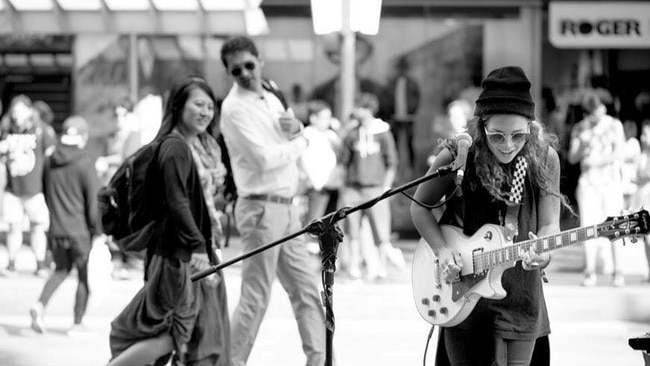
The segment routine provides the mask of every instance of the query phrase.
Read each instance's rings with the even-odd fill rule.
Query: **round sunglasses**
[[[231,75],[235,77],[237,77],[241,75],[243,71],[243,68],[244,68],[249,71],[252,71],[256,69],[256,66],[254,62],[249,61],[243,64],[243,67],[238,66],[237,66],[230,70]]]
[[[528,139],[529,132],[518,132],[506,134],[499,132],[490,132],[484,126],[484,129],[487,139],[491,144],[498,145],[505,143],[508,136],[509,136],[512,143],[516,145],[524,143]]]

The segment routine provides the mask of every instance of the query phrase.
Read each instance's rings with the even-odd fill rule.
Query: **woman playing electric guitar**
[[[460,226],[464,235],[470,236],[485,224],[506,225],[514,237],[515,242],[560,232],[560,207],[565,201],[559,190],[559,157],[551,145],[556,139],[545,133],[538,123],[533,122],[535,107],[530,91],[531,84],[520,67],[505,67],[491,71],[482,83],[482,92],[476,101],[475,120],[468,122],[468,132],[475,142],[469,151],[461,195],[454,195],[446,204],[446,209],[439,223],[428,208],[412,203],[411,208],[412,219],[418,231],[430,246],[439,262],[441,276],[447,281],[456,281],[462,272],[461,263],[445,240],[439,224]],[[503,273],[502,284],[507,294],[502,300],[480,298],[473,311],[459,324],[441,329],[442,345],[452,365],[530,365],[536,339],[551,333],[543,292],[541,270],[549,263],[549,253],[538,254],[532,249],[527,252],[516,253],[513,260],[522,259]],[[455,175],[448,174],[419,185],[415,195],[416,200],[428,205],[433,205],[455,190]],[[453,162],[456,152],[451,142],[439,155],[431,167],[430,172]]]

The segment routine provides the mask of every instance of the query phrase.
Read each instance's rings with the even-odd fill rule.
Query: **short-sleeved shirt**
[[[572,138],[580,136],[583,133],[587,133],[589,137],[586,148],[590,158],[596,158],[611,156],[616,153],[617,148],[623,148],[625,141],[625,137],[622,124],[619,120],[605,114],[594,126],[587,119],[583,120],[574,126],[571,134]],[[597,184],[616,183],[621,183],[621,162],[617,161],[599,166],[581,166],[581,178]]]
[[[45,152],[56,143],[56,137],[53,130],[50,126],[41,124],[27,130],[19,132],[9,131],[5,138],[8,145],[7,162],[8,181],[7,190],[20,197],[29,197],[43,192],[43,170],[44,166]]]

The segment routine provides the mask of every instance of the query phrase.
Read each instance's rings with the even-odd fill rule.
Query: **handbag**
[[[97,308],[105,301],[109,294],[112,281],[112,274],[113,266],[110,252],[106,241],[106,237],[102,235],[93,240],[88,262],[88,277],[89,295],[88,304],[90,308]]]

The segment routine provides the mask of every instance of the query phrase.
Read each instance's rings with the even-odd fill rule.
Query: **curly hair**
[[[477,177],[482,185],[491,195],[499,200],[507,201],[508,193],[503,190],[505,183],[511,181],[513,172],[510,164],[501,164],[489,149],[484,127],[489,116],[482,116],[469,121],[467,126],[468,132],[473,138],[474,162]],[[541,190],[559,198],[565,206],[569,207],[566,198],[556,188],[552,186],[550,169],[547,163],[548,147],[556,149],[558,145],[558,140],[556,136],[545,131],[544,127],[538,122],[532,120],[529,124],[530,133],[526,142],[519,154],[525,157],[529,163],[529,177],[533,185]],[[469,186],[472,190],[477,188]]]

